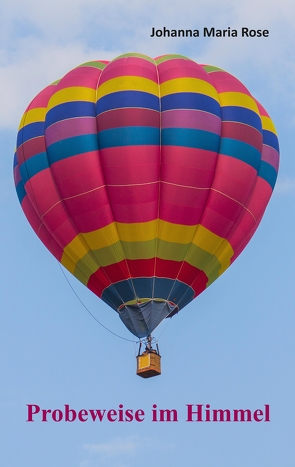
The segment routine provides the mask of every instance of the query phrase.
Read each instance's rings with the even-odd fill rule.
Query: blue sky
[[[294,45],[295,9],[292,0],[282,0],[278,3],[259,0],[245,2],[223,1],[176,2],[105,0],[54,0],[46,3],[35,0],[12,0],[0,6],[0,127],[1,283],[0,396],[0,451],[3,465],[30,467],[132,467],[136,465],[226,467],[295,466],[294,432],[295,428],[294,378],[295,332],[294,229],[295,171],[293,142],[295,127]],[[269,112],[278,130],[281,152],[281,164],[277,185],[260,227],[242,255],[224,275],[177,316],[161,325],[154,336],[159,339],[163,373],[160,377],[143,380],[135,375],[136,344],[115,337],[98,325],[83,307],[69,286],[58,264],[36,237],[19,207],[12,180],[12,163],[18,124],[25,107],[42,88],[82,62],[92,59],[109,59],[129,51],[141,52],[153,57],[167,53],[181,53],[199,62],[218,66],[237,76]],[[65,403],[77,411],[84,409],[118,409],[119,404],[132,410],[143,409],[146,415],[143,422],[41,422],[27,423],[27,404],[37,404],[42,409],[63,409]],[[271,423],[186,423],[186,404],[207,404],[216,409],[258,409],[270,404]],[[150,38],[151,27],[174,29],[233,28],[269,29],[269,38]],[[115,313],[74,279],[66,275],[84,305],[106,326],[126,339],[133,339]],[[178,422],[150,422],[153,403],[163,409],[177,409]]]

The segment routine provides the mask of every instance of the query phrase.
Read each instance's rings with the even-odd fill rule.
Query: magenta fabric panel
[[[221,123],[220,118],[215,115],[200,110],[180,109],[172,110],[162,113],[161,124],[161,128],[191,128],[209,131],[210,132],[219,134],[221,129]]]
[[[159,112],[145,108],[138,108],[133,101],[141,91],[136,90],[136,94],[130,94],[128,106],[122,109],[116,109],[101,113],[97,116],[98,128],[98,139],[100,145],[100,139],[106,129],[112,128],[114,131],[126,128],[125,134],[129,137],[128,144],[122,139],[123,144],[118,147],[104,147],[100,149],[100,156],[110,202],[115,221],[127,223],[148,221],[156,219],[158,215],[158,198],[159,186],[160,152],[159,145],[137,143],[137,133],[134,129],[154,128],[160,131],[160,121]],[[129,57],[113,60],[101,74],[100,85],[117,77],[134,76],[142,77],[157,83],[158,79],[156,65],[142,58]],[[113,93],[129,91],[121,91],[120,83],[112,85]],[[108,124],[112,119],[111,128]]]
[[[158,83],[157,74],[155,64],[145,59],[137,57],[126,57],[122,58],[118,58],[109,63],[107,67],[104,69],[99,81],[99,85],[101,85],[107,81],[121,76],[136,76],[146,78],[155,82]]]
[[[80,118],[74,118],[63,120],[49,126],[46,130],[46,142],[48,146],[64,139],[74,137],[74,136],[85,135],[91,133],[96,133],[96,122],[95,117],[82,117]]]
[[[254,147],[259,151],[261,151],[263,139],[262,134],[254,128],[248,125],[243,124],[238,122],[222,122],[222,129],[221,136],[225,138],[229,138],[244,142]]]
[[[141,126],[160,127],[160,113],[156,111],[148,109],[136,108],[123,108],[121,109],[114,109],[99,115],[96,117],[97,121],[97,127],[98,131],[119,127],[132,126]]]
[[[27,219],[35,232],[46,247],[56,258],[59,262],[62,258],[63,250],[60,246],[54,239],[40,219],[34,208],[30,202],[28,197],[26,196],[23,200],[22,204],[22,208]]]
[[[228,92],[239,92],[251,96],[249,91],[239,80],[229,73],[225,71],[221,70],[219,71],[215,71],[209,74],[214,83],[214,86],[219,93]],[[201,66],[206,66],[205,64]]]
[[[46,147],[45,140],[44,136],[40,136],[35,138],[34,138],[25,142],[17,148],[17,154],[19,165],[20,165],[25,161],[39,153],[46,152]]]
[[[182,58],[172,58],[171,60],[167,60],[163,62],[159,63],[158,67],[159,73],[159,83],[161,84],[172,79],[187,77],[188,78],[195,78],[203,80],[209,83],[212,83],[207,73],[195,62],[191,60]]]

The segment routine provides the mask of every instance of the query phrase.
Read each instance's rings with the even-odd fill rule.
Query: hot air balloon
[[[165,55],[154,59],[136,52],[117,57],[111,61],[99,60],[82,64],[40,92],[32,101],[24,113],[19,127],[14,164],[15,185],[21,206],[30,224],[40,239],[57,260],[90,290],[116,311],[127,329],[140,339],[147,338],[146,355],[160,354],[151,347],[151,334],[161,321],[177,313],[214,282],[235,260],[245,247],[258,227],[275,185],[279,160],[279,146],[274,124],[265,110],[238,79],[220,68],[200,64],[182,55]],[[161,373],[159,367],[152,369],[150,360],[137,370],[143,376]]]

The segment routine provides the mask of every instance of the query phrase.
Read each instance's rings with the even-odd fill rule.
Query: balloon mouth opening
[[[132,307],[136,306],[140,307],[141,305],[153,302],[164,303],[162,304],[166,303],[169,307],[171,311],[166,317],[171,317],[175,314],[179,312],[179,308],[177,304],[172,301],[167,300],[159,298],[137,298],[121,304],[117,309],[118,313],[120,314],[120,313],[124,308],[125,307],[132,306]]]
[[[151,334],[165,318],[169,317],[178,312],[178,306],[174,303],[163,299],[147,298],[145,299],[137,299],[124,303],[117,309],[120,318],[129,331],[140,339],[151,336]]]

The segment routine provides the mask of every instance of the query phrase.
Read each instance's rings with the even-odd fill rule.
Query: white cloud
[[[150,444],[149,440],[145,438],[143,439],[136,435],[122,438],[116,438],[106,443],[91,444],[87,444],[83,446],[88,452],[93,453],[97,453],[105,457],[117,457],[123,455],[135,455],[138,449],[144,445],[146,446]]]
[[[74,42],[63,47],[53,44],[46,45],[31,38],[26,40],[16,60],[4,66],[0,66],[0,80],[1,84],[0,91],[1,110],[0,117],[0,127],[7,128],[13,127],[17,129],[18,124],[25,109],[33,98],[39,92],[47,85],[63,76],[68,71],[81,63],[97,58],[111,59],[113,55],[104,51],[93,51],[85,50],[81,44]]]

